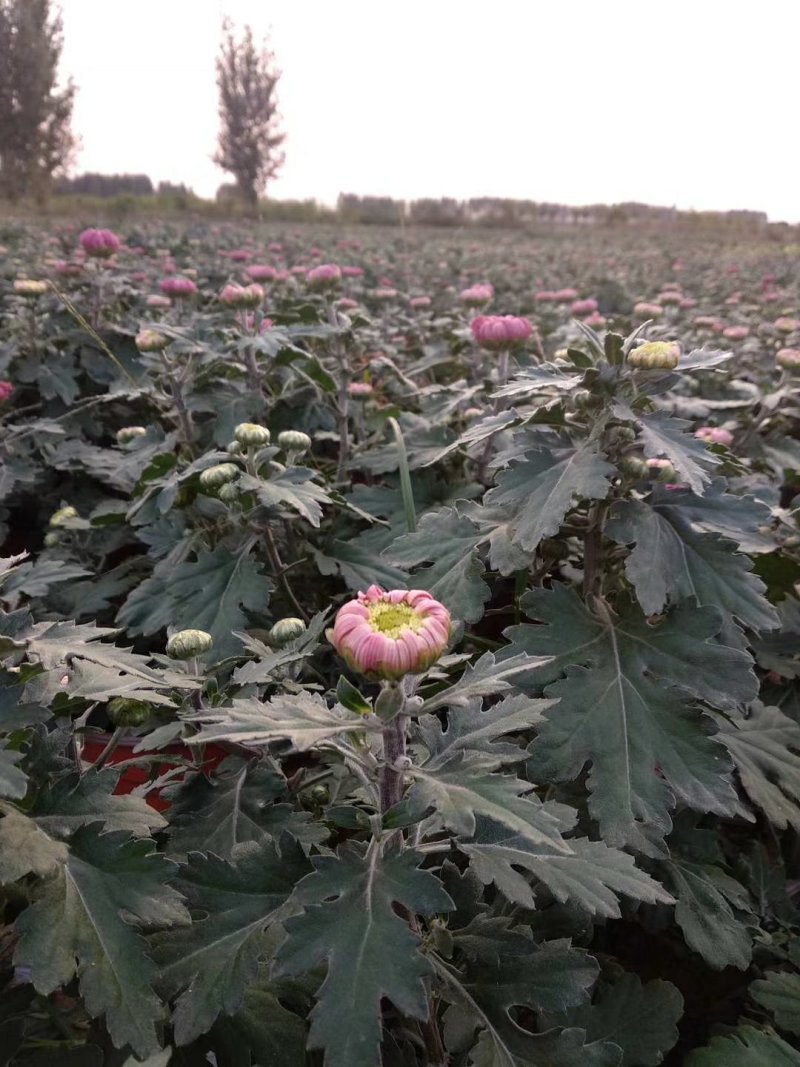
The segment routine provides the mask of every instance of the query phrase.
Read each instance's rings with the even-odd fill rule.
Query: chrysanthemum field
[[[115,227],[0,223],[0,990],[0,1065],[18,1067],[584,1067],[788,1067],[800,1061],[800,247],[755,238],[616,231],[554,234],[149,222]]]

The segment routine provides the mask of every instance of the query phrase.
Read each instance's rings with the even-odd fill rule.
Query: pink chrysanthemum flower
[[[510,315],[503,316],[479,316],[471,321],[472,335],[480,346],[488,350],[500,351],[515,347],[524,343],[532,335],[533,327],[527,319]]]
[[[329,632],[329,640],[351,669],[374,678],[385,679],[398,679],[407,674],[421,673],[431,666],[445,651],[450,637],[451,619],[449,611],[425,590],[398,590],[386,591],[373,584],[369,589],[344,605],[337,614],[333,630]]]
[[[724,428],[707,426],[702,426],[695,431],[694,436],[699,439],[707,443],[719,444],[729,446],[733,443],[733,434]]]

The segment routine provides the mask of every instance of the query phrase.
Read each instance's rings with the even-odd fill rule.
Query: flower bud
[[[641,480],[650,476],[650,469],[647,463],[641,457],[635,456],[624,456],[619,462],[618,467],[619,471],[627,477],[636,480]]]
[[[161,291],[171,297],[182,298],[187,298],[197,293],[198,289],[196,284],[189,277],[176,276],[173,276],[162,279],[160,286]]]
[[[204,470],[200,475],[200,482],[203,487],[207,489],[217,489],[224,485],[233,481],[239,476],[240,470],[235,464],[229,463],[224,463],[212,466]]]
[[[460,292],[459,297],[462,303],[469,307],[481,307],[489,304],[494,296],[494,289],[492,285],[488,283],[479,283],[465,289]]]
[[[657,318],[663,314],[663,308],[660,304],[648,302],[640,302],[635,304],[633,311],[635,317],[643,319],[650,319]]]
[[[204,631],[193,629],[177,631],[169,637],[166,647],[166,653],[170,658],[182,660],[202,655],[211,649],[213,642],[211,635]]]
[[[59,546],[61,539],[59,534],[56,530],[51,530],[46,533],[43,540],[44,546],[48,548]]]
[[[78,512],[73,506],[66,506],[59,509],[50,517],[49,524],[52,527],[59,527],[64,525],[69,521],[78,517]]]
[[[43,281],[28,279],[19,279],[14,281],[13,286],[13,290],[16,295],[28,298],[37,298],[47,293],[49,287],[47,282]]]
[[[239,441],[233,440],[227,444],[226,449],[227,452],[232,455],[241,455],[244,451],[243,447]]]
[[[308,434],[300,431],[288,430],[280,432],[277,439],[278,446],[286,452],[292,452],[298,454],[302,454],[310,450],[312,441]]]
[[[152,708],[144,702],[133,699],[121,697],[114,697],[107,705],[107,716],[112,725],[116,727],[124,727],[139,726],[148,720],[152,714]]]
[[[117,444],[124,445],[128,444],[134,440],[147,434],[146,428],[141,426],[128,426],[119,429],[116,434]]]
[[[90,228],[82,232],[79,237],[79,243],[84,252],[89,256],[95,258],[107,258],[118,252],[121,247],[120,238],[110,230]]]
[[[4,402],[10,398],[14,391],[14,385],[10,381],[4,380],[0,380],[0,403]]]
[[[250,447],[262,447],[269,444],[271,437],[270,432],[267,428],[255,423],[241,423],[236,426],[234,432],[235,439],[243,446]]]
[[[171,343],[171,339],[152,329],[143,329],[136,335],[135,342],[139,351],[145,353],[162,351]]]
[[[309,270],[306,274],[306,281],[310,287],[318,289],[326,289],[334,287],[340,283],[342,276],[341,268],[335,264],[322,264]]]
[[[269,633],[269,638],[270,644],[276,647],[280,647],[300,637],[306,630],[306,623],[301,619],[292,617],[288,617],[277,621],[272,627]]]
[[[650,477],[662,482],[675,482],[677,475],[675,468],[669,460],[661,458],[648,458],[646,463],[650,473]]]
[[[490,351],[504,351],[522,344],[532,335],[533,327],[527,319],[515,316],[506,315],[504,316],[479,316],[472,321],[471,326],[473,336],[481,347]]]
[[[717,427],[704,426],[697,429],[694,434],[695,437],[708,443],[719,444],[727,446],[731,445],[733,441],[733,435],[730,431]]]
[[[681,354],[680,345],[676,342],[669,342],[651,341],[638,346],[628,354],[627,361],[631,367],[646,369],[663,369],[670,370],[675,368],[679,363]]]
[[[777,331],[787,334],[790,334],[796,331],[800,330],[800,321],[789,316],[782,316],[775,320],[774,326]]]
[[[782,348],[777,352],[776,361],[779,366],[787,370],[794,372],[800,372],[800,349],[790,348]]]
[[[230,307],[240,309],[253,309],[259,307],[264,301],[264,290],[260,285],[253,283],[246,286],[241,286],[229,284],[224,287],[220,294],[220,301]]]
[[[348,384],[348,394],[351,398],[360,399],[364,399],[373,395],[373,387],[369,382],[355,381]]]
[[[239,500],[240,494],[239,487],[233,482],[227,482],[220,487],[217,493],[218,499],[224,503],[229,504],[235,503]]]
[[[428,669],[446,649],[450,637],[451,619],[448,609],[424,590],[395,590],[387,592],[375,585],[344,605],[337,614],[333,630],[328,633],[329,640],[351,669],[376,679],[398,679],[408,674],[420,673]]]

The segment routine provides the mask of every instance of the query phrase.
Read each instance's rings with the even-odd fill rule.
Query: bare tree
[[[284,161],[284,155],[280,148],[286,138],[280,127],[276,91],[281,72],[276,68],[274,55],[266,44],[256,45],[250,26],[245,27],[241,40],[236,39],[230,22],[226,21],[223,28],[224,34],[216,64],[219,101],[220,133],[214,162],[234,176],[240,194],[249,206],[255,209],[268,181],[277,174]]]
[[[50,0],[0,0],[0,193],[14,200],[31,191],[39,200],[47,196],[54,175],[66,168],[71,161],[76,145],[71,125],[75,88],[70,80],[63,89],[58,89],[58,69],[63,46],[61,15],[52,13]]]

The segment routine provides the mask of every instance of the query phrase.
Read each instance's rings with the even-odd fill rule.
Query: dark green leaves
[[[141,1058],[159,1049],[155,1026],[162,1016],[162,1007],[151,987],[156,973],[134,924],[139,923],[155,928],[189,921],[177,892],[164,884],[172,865],[156,854],[150,841],[131,841],[123,833],[100,834],[97,826],[80,829],[71,839],[69,860],[45,883],[38,900],[22,914],[15,925],[19,939],[15,953],[16,965],[30,967],[33,986],[46,995],[78,976],[81,994],[91,1015],[104,1015],[110,1034],[118,1047],[128,1043]]]
[[[388,997],[400,1012],[417,1019],[425,1019],[429,1012],[423,979],[431,972],[428,963],[419,952],[420,938],[397,913],[398,906],[422,917],[448,911],[453,905],[434,875],[416,868],[421,859],[411,851],[383,853],[374,843],[366,852],[358,846],[344,846],[337,856],[321,856],[314,861],[316,870],[299,884],[294,899],[305,907],[304,914],[286,920],[287,939],[277,955],[276,975],[300,975],[325,961],[328,973],[316,996],[318,1002],[311,1015],[310,1048],[324,1048],[328,1067],[377,1067],[381,1037],[381,997]]]
[[[616,470],[598,454],[587,447],[577,449],[553,451],[541,447],[528,451],[521,460],[513,460],[509,469],[498,474],[496,487],[488,492],[485,499],[488,507],[498,505],[508,509],[512,515],[509,525],[511,542],[527,551],[533,551],[542,540],[557,533],[565,516],[576,500],[604,500],[610,489],[609,478]]]
[[[160,981],[171,996],[180,992],[173,1015],[177,1044],[186,1044],[210,1028],[219,1013],[232,1014],[240,1009],[246,988],[255,978],[259,956],[265,949],[264,931],[280,917],[280,910],[309,866],[298,846],[285,840],[280,851],[273,845],[242,844],[230,863],[212,854],[191,853],[175,884],[196,916],[192,925],[161,935],[156,942],[156,958],[161,964]]]
[[[541,619],[544,625],[514,627],[509,631],[514,649],[554,656],[554,660],[532,674],[546,687],[545,694],[560,700],[533,742],[530,770],[535,780],[567,781],[576,777],[587,763],[591,765],[588,781],[590,811],[600,824],[605,842],[618,847],[628,843],[648,853],[670,825],[668,813],[677,799],[697,810],[731,814],[737,801],[730,780],[730,765],[719,744],[710,738],[711,724],[696,707],[696,697],[721,705],[753,698],[755,685],[746,654],[712,642],[721,624],[715,608],[680,607],[653,627],[635,607],[628,605],[617,615],[592,616],[572,592],[561,586],[527,594],[522,603],[529,617]]]

